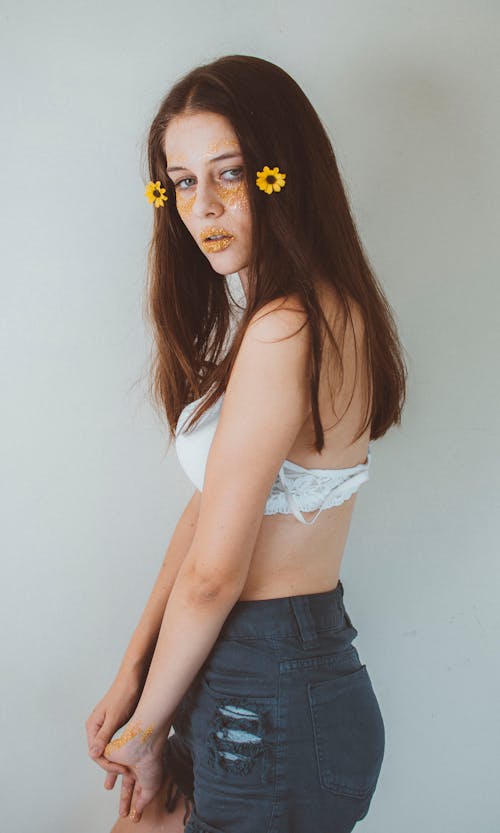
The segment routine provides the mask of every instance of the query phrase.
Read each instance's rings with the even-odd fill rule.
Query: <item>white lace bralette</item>
[[[322,510],[334,506],[338,506],[352,496],[365,481],[369,479],[369,467],[372,454],[371,441],[368,446],[366,462],[347,468],[326,469],[306,468],[287,459],[283,461],[266,501],[264,515],[270,515],[278,513],[287,514],[293,513],[301,523],[309,525],[315,522]],[[189,430],[184,430],[185,425],[203,397],[198,398],[185,406],[180,415],[175,429],[175,446],[179,463],[196,488],[202,491],[208,453],[216,430],[223,394],[201,417],[197,424]],[[317,510],[316,514],[309,520],[305,519],[301,513]]]

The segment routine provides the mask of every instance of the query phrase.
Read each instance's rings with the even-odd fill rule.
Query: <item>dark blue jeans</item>
[[[367,814],[384,758],[385,732],[380,708],[366,667],[352,643],[358,633],[344,606],[341,580],[336,588],[325,592],[261,600],[237,601],[225,622],[213,648],[178,707],[173,723],[175,732],[166,743],[166,761],[172,778],[165,808],[172,812],[181,793],[186,805],[184,833],[348,833]]]

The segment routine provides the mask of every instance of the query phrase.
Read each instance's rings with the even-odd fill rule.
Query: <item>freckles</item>
[[[220,199],[228,208],[235,209],[244,210],[248,208],[248,194],[246,186],[244,182],[240,182],[236,186],[232,185],[217,185],[217,192]]]

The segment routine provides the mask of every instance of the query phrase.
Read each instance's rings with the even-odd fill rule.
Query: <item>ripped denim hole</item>
[[[264,765],[262,769],[261,780],[265,780],[268,767],[268,745],[263,738],[266,729],[264,715],[260,710],[254,711],[244,706],[242,701],[218,700],[217,708],[210,722],[207,739],[208,745],[208,762],[212,767],[221,772],[229,772],[245,775],[251,771],[258,757],[263,756]]]

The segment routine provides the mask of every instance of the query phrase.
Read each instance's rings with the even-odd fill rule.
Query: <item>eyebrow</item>
[[[218,161],[225,159],[229,159],[238,157],[243,155],[239,152],[235,153],[231,152],[226,153],[222,154],[209,160],[209,164]],[[168,173],[175,171],[189,170],[188,168],[181,166],[166,167]]]

